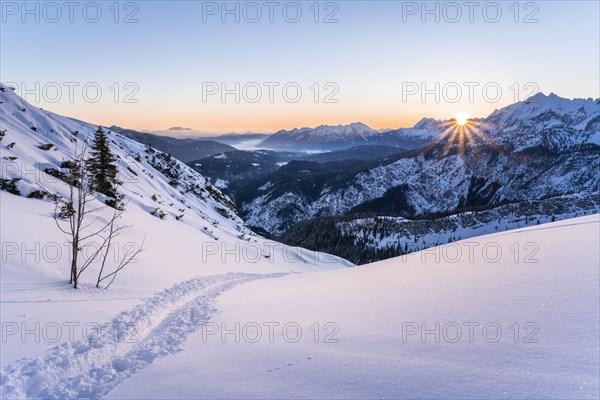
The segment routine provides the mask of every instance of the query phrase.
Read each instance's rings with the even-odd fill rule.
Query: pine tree
[[[114,157],[110,150],[107,137],[100,126],[94,136],[93,143],[91,147],[90,156],[86,161],[86,167],[89,172],[91,179],[91,189],[112,198],[117,199],[116,187],[119,183],[117,179],[118,168]]]

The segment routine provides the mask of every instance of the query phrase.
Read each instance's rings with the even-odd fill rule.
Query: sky
[[[268,132],[306,126],[346,124],[359,121],[378,129],[411,126],[423,117],[446,119],[460,114],[470,117],[484,117],[492,111],[541,91],[565,97],[600,98],[600,6],[598,1],[475,1],[439,2],[385,1],[266,1],[248,2],[164,1],[30,2],[0,1],[0,81],[13,85],[29,102],[55,112],[102,125],[114,125],[141,130],[165,130],[176,125],[204,132]]]

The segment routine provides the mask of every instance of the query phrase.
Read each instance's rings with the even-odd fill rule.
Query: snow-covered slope
[[[2,367],[14,363],[17,359],[41,353],[58,345],[67,353],[55,352],[56,361],[61,360],[76,373],[84,362],[73,355],[78,353],[87,360],[109,354],[98,355],[93,343],[82,344],[78,342],[86,334],[83,327],[87,323],[102,324],[109,329],[118,321],[135,323],[140,332],[147,332],[158,327],[172,310],[195,301],[200,305],[192,311],[209,318],[212,314],[211,303],[218,294],[238,284],[255,279],[273,278],[274,274],[343,268],[352,265],[339,258],[279,244],[253,234],[236,214],[229,199],[208,183],[205,178],[184,164],[157,151],[151,152],[143,145],[112,132],[108,134],[111,149],[117,158],[122,184],[118,189],[128,202],[119,224],[131,226],[113,241],[106,266],[113,269],[118,260],[145,240],[144,249],[120,274],[109,290],[95,289],[99,263],[95,262],[81,275],[80,288],[76,291],[69,284],[70,249],[63,234],[57,229],[53,216],[55,212],[54,197],[68,194],[68,185],[59,179],[64,161],[73,160],[82,144],[99,127],[36,108],[21,99],[9,89],[2,86],[0,110],[0,130],[4,133],[0,142],[0,212],[2,244],[0,266],[0,317],[3,328],[17,326],[19,334],[6,336],[1,343]],[[25,390],[20,384],[23,377],[10,368],[1,373],[2,397],[53,397],[52,393],[36,391],[44,382],[51,384],[46,378]],[[31,336],[21,337],[22,329],[44,329],[50,325],[62,328],[55,340]],[[94,214],[89,231],[104,224],[112,213],[108,207]],[[86,260],[99,243],[92,238],[80,256]],[[56,373],[54,367],[48,370],[38,366],[39,374]],[[103,206],[99,198],[89,205],[89,209]],[[69,333],[69,322],[77,323],[73,337]],[[54,395],[61,398],[73,396],[69,391]],[[168,341],[172,334],[160,337]],[[131,307],[134,311],[120,315]],[[110,351],[120,351],[118,345]],[[174,336],[185,338],[180,332]]]
[[[2,283],[2,320],[7,340],[2,346],[2,370],[0,377],[3,398],[39,397],[44,398],[335,398],[596,398],[599,390],[599,266],[600,216],[595,215],[476,238],[353,269],[288,275],[240,273],[221,273],[183,279],[182,268],[166,254],[157,262],[169,266],[140,282],[182,280],[153,294],[119,284],[119,292],[66,290],[60,282],[36,282],[34,277],[10,284]],[[39,218],[34,212],[16,213],[25,225]],[[56,325],[61,327],[60,343],[54,343]],[[23,201],[15,196],[3,195],[2,201]],[[174,241],[165,243],[165,247],[175,250]],[[71,325],[74,339],[68,340]],[[25,327],[31,333],[21,336]],[[213,265],[215,272],[224,266]]]
[[[4,86],[0,86],[0,106],[1,130],[5,132],[0,143],[2,168],[1,175],[5,185],[15,186],[20,195],[26,197],[43,197],[47,200],[53,194],[66,195],[68,186],[59,179],[63,171],[63,162],[74,160],[92,134],[97,130],[98,126],[62,116],[34,107]],[[110,146],[117,159],[119,170],[119,179],[125,183],[120,190],[130,203],[130,207],[138,207],[150,213],[157,208],[163,211],[168,219],[187,213],[191,219],[204,219],[206,224],[221,223],[233,232],[240,234],[247,231],[233,210],[231,200],[214,188],[205,178],[182,163],[160,152],[150,152],[144,145],[103,128],[109,133]],[[187,218],[181,218],[184,225]]]
[[[563,151],[587,144],[593,144],[600,145],[600,99],[568,99],[560,97],[553,93],[547,96],[541,92],[525,100],[495,111],[482,121],[481,128],[485,133],[490,133],[495,140],[504,144],[509,144],[514,151],[518,151],[537,146],[541,146],[554,151]]]
[[[221,297],[216,306],[222,311],[197,333],[191,335],[180,353],[157,361],[110,392],[107,398],[300,398],[515,399],[598,398],[600,387],[599,334],[600,286],[599,263],[600,219],[595,215],[476,238],[349,270],[288,276],[272,281],[260,281],[235,289]],[[303,331],[296,342],[298,326]],[[236,325],[240,335],[236,342]]]
[[[225,243],[263,243],[263,239],[253,234],[236,214],[233,203],[201,175],[183,163],[167,155],[104,128],[108,133],[111,150],[116,157],[119,170],[119,178],[123,183],[118,189],[128,203],[125,218],[130,214],[136,214],[140,221],[150,221],[148,234],[159,239],[169,236],[169,226],[175,226],[193,233],[200,242],[207,241],[221,245]],[[15,209],[28,209],[32,207],[41,212],[40,221],[49,217],[54,209],[53,198],[67,196],[69,186],[60,179],[64,172],[64,163],[73,160],[99,126],[62,116],[32,106],[4,85],[0,85],[0,130],[2,134],[0,141],[0,174],[2,194],[6,199],[1,211],[13,216]],[[9,229],[2,240],[13,240]],[[10,200],[7,191],[21,196]],[[11,266],[3,262],[2,274]],[[15,228],[8,224],[3,224],[4,229]],[[39,199],[30,201],[24,197]]]

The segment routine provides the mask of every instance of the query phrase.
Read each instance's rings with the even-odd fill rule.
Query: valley
[[[454,397],[484,395],[533,396],[540,381],[552,395],[588,397],[598,389],[598,360],[594,356],[595,326],[581,327],[577,337],[565,322],[572,318],[571,309],[578,307],[578,317],[591,318],[598,310],[598,252],[598,166],[600,101],[549,98],[549,104],[518,104],[484,118],[477,137],[460,142],[456,130],[441,130],[417,148],[365,144],[327,151],[238,150],[216,141],[170,138],[114,127],[104,128],[36,108],[2,85],[1,192],[3,358],[1,377],[3,398],[158,398],[167,396],[209,398],[248,394],[259,397],[279,396],[290,381],[295,383],[284,397],[309,397],[325,393],[334,397],[360,393],[386,397],[407,389],[421,397],[437,396],[426,382],[430,373],[442,374]],[[129,227],[111,247],[110,268],[133,246],[142,245],[134,263],[123,270],[110,290],[100,290],[94,276],[104,264],[93,258],[76,291],[65,280],[70,250],[55,222],[56,202],[69,196],[72,159],[103,128],[120,170],[118,191],[127,201],[119,224]],[[481,378],[498,363],[508,362],[517,354],[544,361],[536,364],[537,374],[500,387],[471,383],[472,372],[461,372],[459,353],[470,352],[464,362],[480,360]],[[84,228],[93,230],[110,220],[111,205],[100,195],[91,200],[99,215]],[[487,328],[473,336],[472,328],[480,326],[503,330],[500,353],[485,346],[500,339],[487,337]],[[215,382],[199,394],[193,384],[176,385],[163,377],[177,374],[186,382]],[[553,348],[576,345],[587,350],[558,357]],[[423,352],[435,352],[435,359],[452,367],[444,375]],[[351,392],[325,389],[331,384],[345,388],[350,381],[359,383]],[[409,382],[400,379],[416,367],[421,377]],[[274,375],[280,377],[270,386],[252,384]],[[552,302],[561,299],[549,315],[540,304]],[[84,254],[102,243],[94,239],[82,249]],[[214,365],[208,369],[192,367],[199,361]],[[567,362],[571,372],[554,378]],[[393,318],[384,310],[397,303]],[[458,325],[460,336],[446,336]],[[473,297],[480,300],[476,309],[469,305]],[[428,334],[444,337],[429,343]],[[532,279],[544,283],[531,290]],[[534,347],[537,339],[551,347]],[[243,392],[231,382],[243,382]],[[42,338],[31,343],[28,334]]]

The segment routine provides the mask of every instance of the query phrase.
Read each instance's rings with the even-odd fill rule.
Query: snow
[[[228,184],[227,185],[227,181],[217,178],[214,183],[214,186],[218,188],[218,189],[222,189],[227,188]]]
[[[290,275],[277,279],[257,281],[231,290],[219,298],[216,307],[220,311],[203,330],[191,334],[179,353],[156,361],[108,394],[108,398],[505,398],[597,398],[599,389],[599,251],[600,215],[596,215],[487,236],[452,245],[479,244],[471,261],[465,252],[459,261],[451,263],[449,255],[435,263],[435,253],[445,254],[445,246],[408,256],[346,270]],[[517,263],[510,247],[515,245],[538,244],[537,263],[526,263],[526,253],[520,252]],[[487,261],[481,249],[487,245],[501,248],[503,253],[498,262]],[[284,335],[282,326],[295,322],[302,330],[301,339],[295,343],[286,342],[295,337],[294,328]],[[434,331],[439,322],[439,344],[432,333],[421,336],[424,328]],[[262,335],[256,343],[251,343],[255,336],[254,323],[262,327]],[[271,341],[265,323],[278,323]],[[235,341],[236,323],[240,323],[240,340]],[[315,344],[315,323],[319,323],[320,336]],[[454,344],[458,325],[463,335]],[[503,329],[498,337],[495,327]],[[225,328],[232,332],[223,336]]]
[[[203,295],[201,309],[216,296],[217,292],[202,294],[194,289],[216,280],[224,289],[251,279],[266,278],[273,274],[345,268],[353,265],[336,257],[287,246],[267,240],[251,232],[231,208],[231,201],[201,175],[174,159],[167,165],[158,156],[160,152],[149,154],[143,145],[114,133],[108,133],[111,149],[117,157],[120,171],[135,171],[123,177],[119,190],[129,202],[120,223],[131,226],[112,245],[107,267],[113,267],[113,259],[145,240],[144,249],[107,290],[94,288],[99,267],[96,262],[82,275],[79,290],[68,286],[69,256],[70,249],[54,221],[55,206],[50,195],[64,196],[69,192],[66,184],[44,172],[49,166],[58,171],[63,160],[72,160],[84,141],[97,130],[97,125],[75,120],[35,108],[3,86],[1,111],[2,129],[7,131],[2,141],[0,177],[4,180],[16,179],[21,196],[0,190],[0,235],[2,239],[0,278],[0,320],[2,324],[1,363],[2,398],[33,396],[62,398],[85,393],[85,383],[71,374],[82,369],[91,368],[107,380],[120,379],[116,371],[102,371],[110,351],[130,351],[101,342],[95,346],[84,343],[87,324],[104,326],[122,318],[153,330],[164,322],[163,317],[180,304],[171,298],[174,288],[183,288],[191,294]],[[90,229],[103,223],[111,215],[109,207],[96,213]],[[101,376],[96,375],[92,386],[99,386],[94,397],[110,389],[107,382],[100,384]],[[178,173],[178,182],[174,184],[160,171],[167,167]],[[26,198],[33,189],[48,192],[45,200]],[[163,220],[150,214],[157,208],[167,214]],[[37,148],[42,143],[53,143],[53,149],[46,151]],[[34,366],[40,369],[40,376],[33,376],[26,371]],[[102,207],[100,200],[93,200],[89,208]],[[70,363],[70,352],[82,355]],[[56,371],[54,378],[47,378],[43,372]],[[151,308],[153,299],[158,299],[160,308]],[[93,241],[82,252],[95,247]],[[5,145],[13,142],[14,146],[9,149]],[[125,367],[125,376],[132,371]],[[140,312],[149,313],[145,318]]]
[[[70,341],[53,348],[43,356],[19,360],[4,371],[2,397],[82,398],[87,397],[96,398],[106,394],[129,376],[160,358],[177,352],[188,336],[206,322],[214,311],[210,306],[210,302],[224,291],[230,289],[243,282],[281,276],[277,275],[255,275],[236,273],[196,278],[178,284],[171,288],[158,293],[132,309],[119,314],[114,320],[94,327],[84,339],[78,342]]]
[[[380,249],[395,248],[404,249],[405,252],[411,252],[467,238],[555,221],[568,219],[596,212],[600,208],[596,197],[589,197],[584,194],[577,194],[541,200],[531,200],[524,202],[503,205],[493,209],[475,212],[471,211],[455,214],[437,219],[433,218],[426,220],[411,220],[400,217],[383,217],[360,219],[338,222],[338,226],[342,232],[354,238],[357,245]]]
[[[15,143],[14,147],[7,149],[3,145],[0,174],[3,179],[18,179],[19,188],[25,189],[21,195],[28,196],[33,189],[64,196],[68,193],[68,185],[43,171],[50,169],[60,172],[62,161],[73,160],[83,147],[88,138],[97,130],[98,126],[58,115],[32,106],[7,88],[2,94],[2,105],[0,109],[2,128],[7,130],[1,144]],[[210,222],[224,219],[214,208],[228,208],[231,200],[216,190],[213,197],[209,192],[214,189],[206,179],[184,164],[176,160],[169,165],[155,157],[161,152],[147,153],[145,146],[115,133],[108,133],[108,137],[119,166],[119,179],[125,182],[121,190],[126,197],[131,208],[142,209],[148,211],[160,206],[171,218],[181,213],[181,209],[187,209],[193,222],[201,219]],[[178,184],[174,185],[156,168],[166,168],[177,170],[179,175]],[[231,212],[228,218],[220,222],[235,230],[243,223]],[[53,144],[52,150],[44,151],[37,147],[41,144]],[[149,199],[153,196],[164,200],[160,203],[154,203]],[[193,192],[195,196],[185,195]]]
[[[30,331],[35,323],[60,323],[66,340],[66,323],[76,321],[75,340],[52,344],[11,334],[2,346],[2,398],[37,396],[46,398],[89,397],[126,398],[368,398],[381,397],[440,398],[595,398],[600,387],[598,380],[599,245],[600,214],[540,226],[480,237],[361,267],[324,272],[320,267],[303,274],[223,272],[228,269],[257,270],[259,265],[222,263],[196,265],[183,259],[168,260],[193,241],[177,244],[184,236],[163,245],[173,251],[156,260],[158,249],[140,266],[133,266],[116,290],[99,291],[85,285],[79,292],[68,288],[58,274],[58,266],[48,265],[47,269],[56,272],[56,279],[48,279],[49,272],[27,264],[18,269],[2,264],[2,319],[4,331],[10,322],[26,323]],[[50,218],[41,218],[35,206],[46,203],[2,193],[2,237],[25,241],[32,222],[37,220],[39,231],[49,230]],[[446,331],[437,344],[433,336],[407,335],[408,330],[424,323],[433,330],[438,322]],[[498,324],[504,333],[496,343],[493,325],[485,339],[482,332],[484,324]],[[88,331],[92,340],[82,340],[83,326],[102,327],[100,336]],[[454,324],[461,326],[463,336],[456,344],[451,342]],[[468,323],[478,323],[473,342],[469,342]],[[494,262],[495,251],[483,252],[482,248],[502,248],[501,260]],[[534,242],[540,250],[532,257],[524,247]],[[285,341],[295,339],[295,326],[302,328],[302,335],[296,344]],[[454,263],[456,245],[463,250],[463,258]],[[262,327],[260,339],[253,344],[255,326]],[[519,323],[519,340],[515,343],[514,323]],[[516,242],[521,250],[517,257],[513,249]],[[267,326],[274,326],[272,341]],[[471,260],[468,248],[476,248]],[[166,287],[154,293],[151,287]],[[274,269],[263,264],[263,272]],[[315,328],[320,334],[315,344]],[[284,336],[284,325],[291,326]]]
[[[135,171],[119,189],[129,201],[122,223],[130,226],[113,246],[116,254],[145,237],[144,251],[122,272],[109,290],[95,289],[96,264],[83,276],[78,291],[68,286],[69,249],[55,225],[53,201],[25,198],[35,189],[64,197],[68,187],[42,171],[49,167],[60,169],[61,161],[73,159],[77,149],[98,127],[35,108],[12,93],[3,92],[0,115],[6,135],[2,140],[1,179],[16,179],[22,196],[0,191],[2,252],[0,259],[1,398],[315,398],[372,398],[377,397],[456,398],[597,398],[599,389],[599,214],[471,239],[357,268],[337,257],[282,245],[252,233],[230,207],[232,202],[202,176],[176,160],[169,165],[153,160],[142,145],[114,133],[108,134],[121,171]],[[445,334],[437,344],[430,336],[407,335],[407,328],[435,327],[436,322],[445,327],[463,326],[463,337],[453,344]],[[483,325],[492,323],[501,327],[503,333],[496,343],[482,336]],[[162,171],[167,167],[177,170],[179,179],[174,185]],[[475,338],[471,344],[464,325],[478,322]],[[253,344],[250,335],[258,325],[263,333]],[[167,214],[163,220],[149,214],[158,207]],[[110,210],[99,211],[97,225],[108,218]],[[540,250],[532,257],[526,245],[534,242]],[[489,261],[498,247],[503,251],[499,261]],[[479,244],[471,260],[467,243]],[[459,260],[450,257],[457,248],[463,249]],[[46,152],[37,146],[49,143],[55,146]],[[519,339],[514,337],[514,323],[519,323]],[[296,340],[294,330],[299,327],[302,333]],[[480,250],[492,248],[491,255]]]
[[[97,269],[94,265],[82,275],[81,288],[74,291],[67,283],[68,275],[69,249],[51,217],[55,205],[44,201],[20,197],[0,191],[0,233],[3,243],[0,273],[0,319],[3,324],[17,323],[19,327],[33,329],[37,322],[43,327],[54,322],[62,327],[62,334],[56,344],[30,337],[22,342],[20,333],[9,337],[2,344],[1,365],[5,366],[23,356],[33,356],[69,339],[66,323],[74,321],[80,323],[76,333],[81,336],[86,323],[106,323],[120,312],[151,296],[157,291],[200,276],[219,275],[234,272],[264,274],[311,271],[344,267],[352,265],[336,257],[286,246],[257,237],[235,234],[221,225],[206,224],[206,229],[189,225],[192,214],[187,224],[173,219],[161,220],[142,210],[130,207],[126,210],[124,223],[132,225],[114,246],[111,255],[126,251],[126,246],[146,235],[145,250],[137,257],[137,261],[123,270],[108,291],[94,288]]]
[[[600,115],[600,99],[569,99],[560,97],[553,93],[546,96],[541,92],[529,98],[495,111],[482,121],[481,130],[489,131],[494,139],[502,143],[511,143],[516,151],[533,146],[546,144],[554,150],[562,150],[576,148],[583,144],[600,144],[600,131],[598,123]]]

